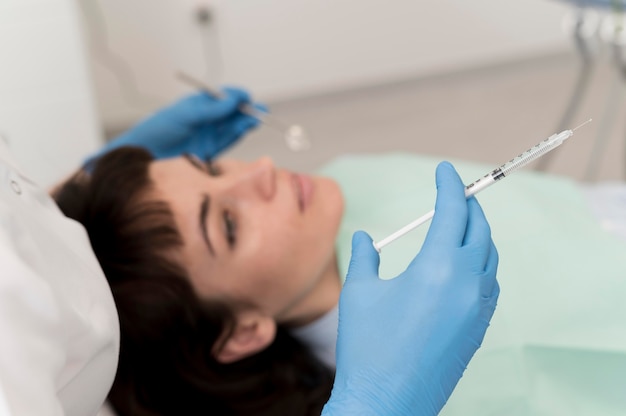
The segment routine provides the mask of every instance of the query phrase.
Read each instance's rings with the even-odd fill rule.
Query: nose
[[[251,163],[230,181],[226,187],[225,192],[242,196],[257,196],[264,200],[272,200],[276,191],[276,168],[272,160],[267,157],[262,157]]]

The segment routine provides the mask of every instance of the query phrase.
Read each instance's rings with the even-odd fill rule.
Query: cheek
[[[275,227],[271,227],[268,231],[259,235],[250,245],[250,252],[246,257],[250,259],[250,271],[258,276],[259,285],[275,283],[279,283],[287,279],[285,277],[290,274],[296,273],[302,268],[308,267],[304,264],[308,256],[306,252],[301,252],[298,242],[298,235],[294,229],[287,229],[282,233],[277,223]],[[266,225],[271,225],[270,221]]]
[[[312,287],[321,273],[329,256],[320,256],[319,247],[306,247],[299,241],[297,233],[289,232],[285,235],[280,233],[274,228],[274,237],[268,239],[259,237],[248,246],[250,251],[240,257],[241,264],[246,264],[240,271],[238,278],[239,282],[240,296],[251,299],[254,303],[268,310],[276,311],[291,303]],[[332,250],[327,250],[332,255]]]
[[[334,181],[323,179],[317,183],[317,195],[315,203],[303,215],[298,212],[295,216],[293,210],[281,210],[276,208],[262,216],[263,220],[256,223],[254,241],[252,250],[263,254],[258,256],[259,262],[265,264],[269,268],[279,269],[283,275],[288,272],[294,278],[304,279],[308,276],[314,276],[322,272],[326,268],[333,257],[337,235],[343,213],[343,199],[339,187]]]
[[[253,256],[257,258],[257,264],[264,269],[268,270],[272,269],[277,274],[308,274],[315,274],[316,270],[320,268],[325,260],[334,250],[334,243],[336,236],[336,227],[327,222],[309,221],[306,218],[292,221],[285,217],[281,218],[276,217],[265,220],[253,244],[251,244]]]
[[[316,178],[313,202],[304,213],[300,212],[291,195],[277,199],[270,205],[265,206],[259,210],[251,210],[246,216],[253,219],[248,228],[253,236],[255,248],[276,256],[283,255],[290,253],[297,255],[303,252],[314,253],[318,251],[325,252],[334,248],[334,244],[343,213],[344,203],[342,194],[337,183],[327,178]]]
[[[325,190],[324,197],[304,215],[293,211],[293,204],[268,207],[267,212],[256,211],[247,217],[255,219],[245,225],[246,233],[241,236],[241,245],[230,266],[237,270],[229,285],[231,290],[236,292],[239,298],[251,301],[267,310],[275,310],[289,304],[312,288],[334,259],[335,240],[343,211],[343,200],[337,185],[333,181]]]

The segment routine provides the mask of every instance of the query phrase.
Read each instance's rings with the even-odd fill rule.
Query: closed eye
[[[226,240],[230,248],[232,248],[235,246],[237,239],[237,224],[231,212],[227,211],[223,211],[223,215],[224,231]]]
[[[211,160],[209,158],[205,163],[206,168],[208,173],[212,176],[218,176],[222,174],[222,170],[221,167]]]
[[[188,153],[184,153],[182,156],[186,158],[193,166],[202,171],[212,176],[218,176],[222,174],[222,169],[213,161],[209,159],[205,161],[203,161],[195,155]]]

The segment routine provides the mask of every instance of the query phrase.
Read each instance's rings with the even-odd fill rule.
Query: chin
[[[318,184],[319,194],[322,204],[328,208],[329,208],[329,212],[335,212],[338,217],[343,216],[344,204],[344,197],[341,189],[338,183],[332,179],[324,177],[319,177]]]

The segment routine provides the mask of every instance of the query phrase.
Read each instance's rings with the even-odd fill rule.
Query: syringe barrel
[[[465,189],[465,196],[468,197],[474,195],[493,184],[502,177],[505,177],[501,173],[500,168],[497,168],[484,176],[466,186]]]
[[[477,193],[505,177],[514,171],[533,161],[562,144],[566,140],[573,135],[574,130],[566,130],[560,133],[552,135],[543,141],[497,168],[465,187],[465,195],[468,197]],[[377,243],[373,243],[375,249],[379,252],[386,245],[420,225],[431,219],[434,215],[434,210],[431,211]],[[590,120],[583,124],[587,124]]]
[[[553,135],[521,154],[502,165],[500,168],[504,176],[508,176],[508,175],[540,157],[546,153],[561,145],[564,141],[573,135],[573,130],[566,130],[564,131]]]

